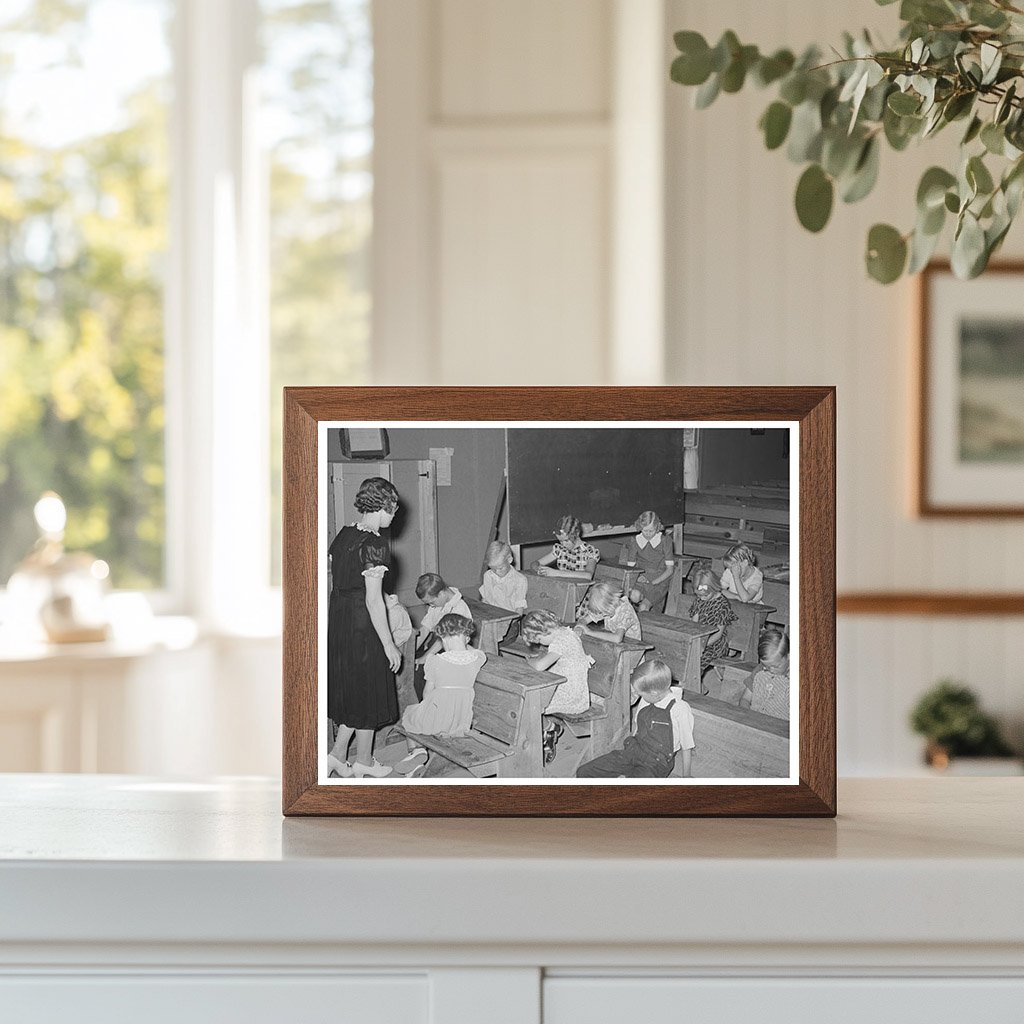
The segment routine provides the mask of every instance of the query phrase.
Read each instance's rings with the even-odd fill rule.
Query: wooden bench
[[[523,570],[528,582],[527,595],[527,605],[530,610],[548,609],[564,623],[571,624],[575,622],[576,609],[592,582],[591,580],[573,579],[540,575],[532,570]]]
[[[473,717],[470,733],[464,737],[443,737],[404,732],[410,741],[438,754],[478,777],[495,776],[506,779],[537,778],[543,775],[543,758],[541,717],[557,686],[565,681],[564,677],[547,672],[537,672],[515,659],[491,657],[481,669],[474,685]]]
[[[733,705],[738,706],[743,695],[747,692],[747,679],[760,666],[755,662],[747,662],[730,659],[717,659],[712,662],[711,670],[702,679],[701,693]]]
[[[518,613],[492,605],[482,601],[463,596],[477,629],[477,646],[488,654],[498,655],[499,651],[499,644],[505,637],[509,630],[510,625],[520,617]]]
[[[763,493],[744,493],[741,487],[736,494],[710,490],[686,493],[682,545],[677,549],[692,555],[722,557],[731,546],[737,543],[746,543],[757,551],[788,552],[790,514],[788,490],[757,489]]]
[[[695,748],[692,756],[691,773],[694,778],[788,778],[790,768],[789,752],[790,738],[789,722],[709,697],[688,692],[683,695],[693,711]],[[676,773],[680,769],[677,756]]]
[[[653,648],[650,657],[664,661],[669,665],[674,677],[687,691],[700,693],[700,666],[701,654],[707,637],[716,632],[714,628],[697,624],[689,619],[649,611],[639,613],[644,641]]]

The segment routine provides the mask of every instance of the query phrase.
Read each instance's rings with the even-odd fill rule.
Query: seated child
[[[424,662],[425,684],[422,702],[406,707],[401,722],[403,729],[410,733],[441,736],[465,736],[471,727],[475,680],[486,659],[486,654],[481,650],[467,647],[475,627],[472,619],[456,614],[446,614],[436,624],[435,631],[444,650],[428,654]],[[428,755],[425,749],[410,742],[410,754],[394,768],[397,773],[408,775],[420,774],[424,770]]]
[[[442,617],[447,614],[457,614],[472,620],[470,611],[458,589],[447,585],[441,576],[427,572],[419,577],[415,590],[416,594],[428,607],[420,626],[417,641],[414,687],[417,697],[422,699],[424,682],[423,667],[424,660],[427,655],[441,648],[441,642],[434,632],[434,628]]]
[[[655,512],[649,510],[640,514],[633,527],[640,532],[628,538],[621,548],[618,563],[630,567],[636,566],[642,570],[629,597],[642,611],[653,610],[660,613],[664,608],[675,564],[671,541],[665,536],[663,525]]]
[[[690,777],[694,719],[690,706],[683,700],[679,689],[671,686],[671,670],[663,661],[651,660],[638,665],[631,678],[631,690],[635,703],[632,730],[621,749],[614,750],[581,765],[576,774],[581,778],[666,778],[671,774],[676,751],[682,750],[683,777]]]
[[[512,550],[507,542],[496,540],[489,544],[486,553],[487,568],[480,589],[481,600],[492,605],[519,613],[526,612],[527,579],[523,574],[514,568]]]
[[[588,680],[589,667],[594,661],[584,650],[581,639],[571,628],[567,627],[549,610],[527,612],[521,623],[521,635],[527,642],[539,644],[548,648],[547,652],[528,659],[528,663],[537,670],[547,670],[565,677],[565,681],[557,686],[545,712],[544,751],[544,763],[548,765],[555,755],[555,747],[563,729],[561,722],[545,717],[554,714],[580,714],[590,708],[590,694]]]
[[[790,720],[789,638],[781,627],[768,626],[761,631],[758,644],[759,666],[748,678],[746,683],[748,690],[740,699],[740,705],[773,717]]]
[[[620,643],[625,636],[636,641],[642,638],[640,621],[633,607],[620,588],[609,582],[600,581],[590,587],[577,612],[576,632]],[[603,622],[603,629],[594,628],[592,623]]]
[[[738,544],[731,547],[725,555],[725,568],[721,576],[720,585],[727,598],[747,603],[760,603],[763,598],[763,574],[756,566],[756,558],[750,547],[745,544]]]
[[[701,656],[701,675],[705,672],[713,660],[729,656],[729,648],[727,631],[729,624],[737,618],[733,612],[727,598],[722,594],[717,580],[713,572],[705,566],[697,571],[694,578],[695,596],[688,613],[691,619],[701,625],[714,627],[715,631],[707,638]]]
[[[583,541],[581,536],[582,530],[580,520],[574,516],[568,515],[561,518],[555,528],[556,543],[548,554],[533,562],[532,567],[541,575],[578,579],[593,579],[594,571],[601,556],[597,548]],[[557,568],[550,568],[554,562]]]

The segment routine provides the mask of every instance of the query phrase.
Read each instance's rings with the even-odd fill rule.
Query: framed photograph
[[[920,517],[1024,516],[1024,304],[1020,301],[1024,282],[1024,263],[993,264],[977,280],[959,281],[946,263],[934,263],[921,274],[919,308],[918,424],[916,508]]]
[[[284,813],[288,815],[662,816],[715,815],[833,816],[835,812],[835,398],[834,388],[395,388],[285,388],[284,407]],[[346,438],[370,430],[387,433],[388,451],[377,460],[346,454]]]

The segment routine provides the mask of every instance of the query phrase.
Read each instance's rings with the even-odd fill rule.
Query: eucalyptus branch
[[[898,152],[960,120],[965,126],[956,168],[929,167],[917,187],[914,227],[907,232],[879,223],[868,232],[866,259],[867,272],[882,284],[921,270],[932,257],[948,220],[955,221],[951,263],[961,278],[982,273],[1024,202],[1024,39],[1009,15],[1024,15],[1024,11],[1008,0],[991,0],[991,7],[971,6],[979,21],[965,20],[961,0],[901,0],[899,44],[888,51],[874,46],[866,32],[858,41],[848,34],[843,49],[831,48],[837,59],[822,62],[817,47],[798,58],[787,49],[764,55],[756,46],[742,44],[734,32],[725,32],[713,48],[699,33],[684,31],[675,35],[679,56],[672,62],[671,77],[680,84],[697,88],[696,106],[706,109],[723,93],[735,93],[752,81],[777,93],[758,122],[768,150],[784,147],[789,160],[805,166],[796,187],[795,208],[800,223],[811,232],[821,231],[830,219],[837,194],[846,203],[858,202],[872,192],[880,172],[879,150],[885,143]]]

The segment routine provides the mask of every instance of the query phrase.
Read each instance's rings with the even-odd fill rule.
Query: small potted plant
[[[953,758],[974,757],[1012,757],[1014,753],[1004,739],[995,720],[981,708],[977,697],[971,689],[951,680],[943,680],[923,695],[911,713],[910,724],[915,732],[926,737],[925,760],[931,767],[941,770],[948,769]]]

